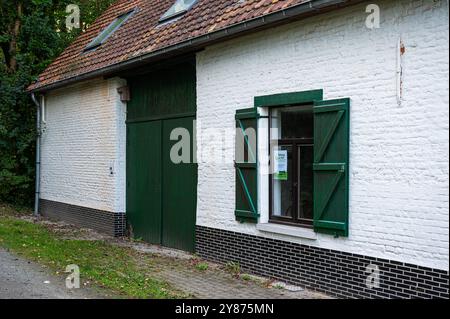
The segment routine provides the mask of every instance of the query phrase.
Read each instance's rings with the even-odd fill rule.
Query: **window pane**
[[[298,184],[298,199],[299,197],[298,206],[298,218],[301,219],[313,220],[313,146],[311,145],[298,146],[298,165],[299,169]]]
[[[165,20],[183,13],[188,10],[194,5],[197,0],[176,0],[175,4],[162,16],[160,20]]]
[[[313,119],[312,106],[300,106],[296,107],[276,108],[272,110],[271,123],[271,140],[297,138],[313,138]]]
[[[99,46],[110,36],[114,33],[114,31],[120,27],[134,12],[134,10],[120,16],[110,23],[111,24],[101,32],[85,49],[86,50],[90,50],[95,48]]]
[[[279,146],[274,148],[272,154],[273,154],[274,172],[272,175],[272,187],[273,193],[272,208],[273,216],[293,218],[294,202],[292,196],[293,192],[292,187],[292,178],[294,178],[292,172],[292,146]]]

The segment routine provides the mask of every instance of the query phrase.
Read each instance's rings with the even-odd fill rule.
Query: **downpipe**
[[[39,216],[39,209],[40,187],[40,166],[41,154],[40,150],[41,142],[41,104],[37,99],[35,93],[31,93],[31,97],[33,101],[37,108],[36,117],[36,128],[37,132],[36,143],[35,176],[35,189],[34,212],[34,216]]]

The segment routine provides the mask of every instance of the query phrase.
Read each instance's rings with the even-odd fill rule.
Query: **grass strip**
[[[41,225],[14,217],[0,214],[0,246],[7,248],[13,252],[46,266],[61,274],[69,264],[79,265],[82,281],[89,281],[123,295],[127,297],[138,298],[153,298],[158,299],[183,297],[182,293],[172,289],[168,283],[152,278],[151,273],[153,267],[151,256],[139,253],[129,248],[115,246],[104,241],[94,241],[65,239],[53,233]]]

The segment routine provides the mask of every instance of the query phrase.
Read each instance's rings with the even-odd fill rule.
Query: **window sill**
[[[278,234],[307,239],[313,240],[317,240],[317,234],[311,229],[299,227],[276,224],[268,223],[264,223],[262,224],[257,224],[256,228],[260,231]]]

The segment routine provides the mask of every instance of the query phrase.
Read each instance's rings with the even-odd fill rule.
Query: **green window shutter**
[[[259,215],[257,205],[258,200],[257,193],[257,126],[258,114],[255,108],[237,110],[235,118],[236,120],[236,135],[235,168],[236,180],[235,211],[236,220],[243,222],[257,222]]]
[[[349,140],[350,99],[337,99],[339,100],[319,101],[314,102],[314,228],[316,232],[331,234],[337,236],[348,236],[349,226]]]

